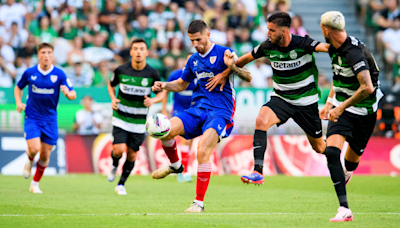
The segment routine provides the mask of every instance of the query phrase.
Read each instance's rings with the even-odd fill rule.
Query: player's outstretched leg
[[[31,170],[33,166],[34,161],[34,157],[36,156],[32,156],[28,153],[30,152],[28,150],[27,153],[28,158],[24,167],[23,172],[23,176],[26,180],[27,179],[31,176]]]
[[[254,161],[254,171],[249,175],[245,175],[240,178],[243,183],[261,185],[259,184],[264,184],[263,169],[264,158],[267,147],[267,130],[273,125],[281,122],[280,120],[270,107],[264,105],[261,109],[259,114],[256,120],[256,129],[254,135],[253,147]]]
[[[28,159],[24,167],[23,171],[23,175],[25,179],[28,179],[31,175],[31,170],[33,166],[34,160],[34,158],[36,155],[40,150],[41,142],[39,137],[35,138],[29,139],[25,142],[27,142],[28,148],[26,151],[27,157],[28,155]]]
[[[136,158],[137,151],[134,151],[132,148],[128,147],[127,150],[127,158],[122,169],[122,172],[119,183],[115,189],[118,195],[127,195],[127,193],[125,189],[125,183],[134,167],[134,165]]]
[[[41,142],[40,157],[36,165],[36,171],[30,186],[29,191],[35,193],[44,193],[40,190],[39,186],[39,182],[41,179],[47,166],[48,166],[51,152],[53,146],[43,142]]]
[[[117,168],[118,168],[119,160],[121,157],[120,155],[119,157],[113,154],[115,153],[112,150],[111,152],[111,157],[113,161],[112,166],[111,165],[110,170],[108,174],[107,175],[109,181],[112,182],[115,180],[116,176]]]
[[[358,167],[361,156],[357,154],[356,153],[350,146],[348,146],[345,157],[345,177],[346,185],[349,183],[352,178],[353,174],[353,171]]]

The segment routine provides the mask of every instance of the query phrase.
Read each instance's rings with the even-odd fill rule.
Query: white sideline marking
[[[275,213],[271,212],[272,213],[139,213],[117,214],[97,214],[93,213],[89,214],[30,214],[32,215],[26,214],[0,214],[0,217],[27,217],[31,216],[35,217],[54,216],[149,216],[164,216],[177,215],[192,216],[192,215],[196,216],[225,215],[330,215],[335,213],[330,213],[278,213],[280,212]],[[400,212],[394,212],[378,213],[380,212],[374,213],[375,212],[365,213],[361,212],[352,214],[359,215],[400,215]]]

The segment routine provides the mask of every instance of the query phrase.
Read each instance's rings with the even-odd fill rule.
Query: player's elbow
[[[374,87],[371,85],[366,86],[368,85],[364,86],[360,89],[364,92],[362,93],[369,95],[373,93],[374,91]]]
[[[67,98],[70,100],[75,100],[77,97],[76,91],[72,90],[74,91],[70,91],[68,94]]]

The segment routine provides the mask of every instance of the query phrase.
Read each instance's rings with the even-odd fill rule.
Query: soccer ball
[[[154,114],[154,115],[148,118],[146,122],[146,130],[150,136],[157,139],[161,139],[166,137],[170,132],[171,128],[171,124],[167,116],[166,116],[162,114]]]

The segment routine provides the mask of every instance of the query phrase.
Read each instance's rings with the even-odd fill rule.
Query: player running
[[[172,112],[172,117],[177,116],[178,113],[189,108],[191,102],[193,91],[195,88],[195,80],[193,80],[184,91],[174,93],[173,96],[174,104]],[[188,170],[188,166],[189,154],[192,144],[192,140],[187,140],[181,136],[181,148],[180,146],[182,164],[185,168],[185,170],[177,175],[178,179],[177,178],[178,182],[192,182],[192,179]],[[178,69],[170,73],[170,75],[168,79],[168,83],[169,82],[179,79],[183,73],[183,69]],[[164,97],[162,103],[162,113],[168,117],[166,106],[168,101],[168,95],[169,91],[164,90]],[[187,60],[188,60],[192,54],[187,55]]]
[[[152,88],[155,91],[167,90],[173,92],[177,92],[184,91],[193,80],[197,79],[197,83],[193,93],[191,107],[185,111],[179,112],[176,116],[171,119],[171,130],[168,136],[160,141],[172,165],[158,169],[151,174],[154,179],[159,179],[163,178],[171,173],[179,173],[183,172],[184,168],[179,159],[177,152],[176,143],[174,137],[179,135],[184,136],[187,140],[202,135],[198,145],[197,151],[198,169],[197,174],[196,197],[193,203],[185,212],[204,212],[203,200],[208,187],[212,169],[210,159],[210,155],[220,139],[229,135],[233,126],[233,117],[235,109],[235,92],[233,86],[233,76],[229,76],[229,82],[223,87],[222,91],[216,90],[209,92],[205,87],[207,80],[222,72],[228,67],[238,74],[239,77],[246,81],[251,81],[251,76],[249,71],[239,68],[234,64],[235,54],[228,48],[211,43],[209,39],[210,33],[204,21],[200,20],[193,20],[188,27],[188,34],[191,41],[197,52],[190,57],[180,78],[171,82],[156,82]]]
[[[253,145],[254,157],[254,170],[252,174],[240,177],[243,183],[264,184],[263,169],[264,157],[267,146],[267,130],[272,126],[276,124],[279,126],[283,124],[291,117],[302,128],[314,150],[319,153],[323,153],[326,146],[322,138],[322,127],[318,112],[318,103],[320,91],[318,87],[318,71],[313,52],[328,52],[329,44],[321,43],[312,39],[308,36],[302,37],[296,35],[292,35],[289,30],[291,23],[291,18],[288,13],[278,12],[271,15],[268,19],[268,39],[258,46],[251,52],[246,54],[238,59],[235,63],[237,66],[241,67],[256,59],[263,57],[267,57],[271,62],[273,70],[273,83],[274,91],[270,101],[263,105],[257,118],[256,122]],[[215,77],[207,84],[207,89],[212,90],[219,84],[225,85],[225,78],[233,72],[228,68],[222,74]]]
[[[356,38],[348,35],[345,30],[345,20],[343,14],[337,11],[331,11],[321,15],[321,26],[322,32],[327,42],[331,44],[329,51],[332,62],[333,78],[333,84],[327,102],[324,107],[320,112],[321,119],[329,120],[327,135],[327,147],[325,153],[328,162],[328,166],[335,189],[340,205],[337,215],[329,221],[335,222],[352,221],[353,216],[348,204],[345,185],[349,182],[353,172],[357,167],[364,150],[373,131],[376,121],[376,114],[378,103],[383,95],[379,88],[379,80],[378,82],[379,69],[372,55],[362,42]],[[340,160],[340,154],[345,140],[349,144],[345,156],[345,165],[346,171],[343,170]]]
[[[132,41],[130,53],[132,60],[120,66],[115,70],[108,86],[108,91],[112,102],[113,116],[112,120],[113,128],[113,150],[111,154],[113,162],[112,166],[108,175],[108,179],[111,183],[116,177],[117,168],[122,154],[126,151],[127,155],[126,160],[123,166],[120,180],[114,191],[119,195],[128,195],[124,185],[131,172],[134,167],[137,151],[144,140],[146,128],[145,127],[146,118],[148,113],[148,108],[154,104],[162,101],[163,93],[158,93],[154,98],[150,98],[151,92],[151,88],[155,81],[159,81],[160,77],[158,71],[146,64],[146,58],[148,54],[148,48],[146,42],[142,39],[136,39]],[[119,85],[118,99],[116,96],[116,86]]]
[[[71,83],[63,71],[52,64],[53,60],[53,46],[47,43],[38,44],[38,52],[37,56],[39,60],[39,64],[26,70],[18,83],[15,87],[14,93],[17,109],[20,113],[25,110],[24,132],[28,148],[27,152],[28,158],[23,171],[23,175],[26,179],[30,177],[34,159],[37,153],[40,152],[40,157],[36,165],[36,172],[30,186],[29,191],[35,193],[42,193],[39,187],[39,182],[45,170],[49,163],[50,156],[53,146],[57,144],[58,134],[57,109],[60,91],[70,100],[76,99],[76,92],[74,91]],[[27,85],[29,86],[28,93],[27,105],[23,104],[22,99],[23,90]]]

